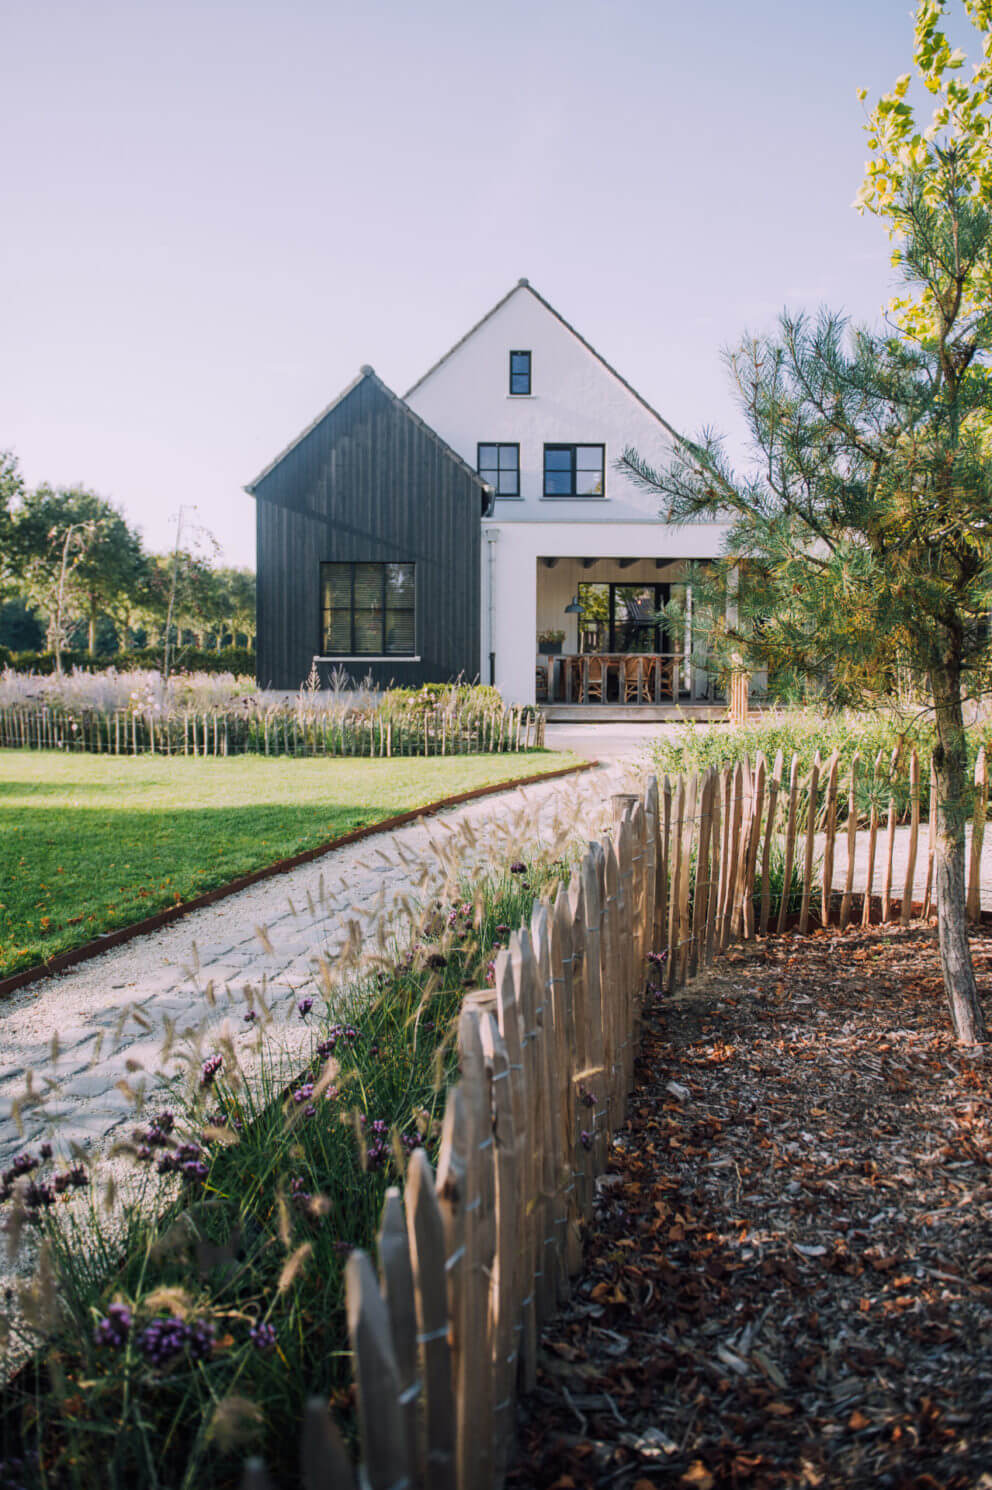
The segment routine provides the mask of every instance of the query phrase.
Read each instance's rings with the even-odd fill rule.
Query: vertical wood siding
[[[377,664],[361,661],[343,664],[357,680],[370,672],[376,685],[412,685],[478,675],[480,640],[480,487],[471,475],[405,407],[385,393],[373,377],[366,377],[257,484],[257,670],[260,685],[296,689],[309,672],[314,655],[321,651],[319,574],[322,561],[415,562],[417,662],[399,658]],[[332,665],[321,667],[326,682]]]

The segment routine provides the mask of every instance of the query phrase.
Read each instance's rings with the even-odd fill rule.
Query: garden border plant
[[[330,1026],[315,1034],[313,1061],[295,1077],[265,1059],[264,1036],[268,1015],[262,990],[248,990],[243,1020],[259,1029],[260,1067],[249,1083],[241,1080],[233,1041],[221,1041],[208,1055],[189,1047],[190,1088],[178,1123],[174,1107],[144,1119],[126,1145],[132,1159],[167,1176],[175,1193],[155,1220],[135,1209],[123,1242],[91,1241],[104,1230],[96,1196],[86,1221],[69,1220],[58,1193],[81,1182],[45,1179],[44,1154],[17,1160],[5,1182],[9,1205],[36,1219],[48,1243],[48,1276],[62,1282],[64,1319],[55,1324],[53,1298],[28,1297],[28,1314],[43,1344],[4,1393],[2,1458],[23,1460],[19,1483],[61,1487],[109,1485],[235,1485],[244,1446],[260,1442],[262,1401],[269,1448],[296,1427],[300,1381],[347,1409],[348,1356],[342,1285],[344,1259],[353,1245],[373,1246],[386,1184],[415,1146],[434,1147],[453,1054],[452,1033],[465,991],[488,981],[498,945],[567,874],[567,865],[535,862],[529,871],[521,860],[473,887],[473,898],[428,907],[418,939],[401,955],[394,945],[325,1006]],[[310,1022],[315,1000],[301,998],[296,1016]]]

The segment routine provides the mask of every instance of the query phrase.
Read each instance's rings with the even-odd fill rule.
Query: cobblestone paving
[[[368,938],[379,928],[402,939],[410,903],[440,889],[451,870],[456,840],[463,873],[502,855],[519,858],[535,840],[546,844],[565,831],[589,836],[598,830],[611,792],[622,788],[626,768],[619,764],[576,777],[515,789],[328,853],[319,860],[269,880],[53,978],[25,987],[0,1005],[0,1167],[20,1150],[48,1137],[65,1153],[73,1145],[96,1153],[134,1113],[136,1094],[152,1098],[163,1079],[175,1079],[211,1050],[217,1036],[232,1038],[249,1066],[259,1033],[242,1019],[249,1000],[261,997],[273,1017],[265,1032],[267,1053],[289,1055],[309,1048],[311,1036],[295,1007],[303,991],[319,997],[319,960],[332,964],[349,938]]]

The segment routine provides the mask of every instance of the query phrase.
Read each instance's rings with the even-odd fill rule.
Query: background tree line
[[[253,571],[217,565],[217,544],[207,532],[188,525],[180,528],[180,542],[167,554],[148,553],[138,532],[111,502],[82,486],[27,488],[14,455],[0,451],[0,646],[12,652],[84,652],[95,658],[111,658],[119,653],[164,648],[171,601],[170,648],[181,658],[183,648],[217,652],[232,647],[253,649],[255,638],[255,577]]]

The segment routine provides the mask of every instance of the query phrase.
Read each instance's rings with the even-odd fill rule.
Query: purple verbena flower
[[[114,1303],[109,1306],[106,1315],[98,1323],[94,1332],[96,1344],[120,1348],[124,1346],[132,1326],[133,1318],[130,1309],[122,1303]]]
[[[593,1143],[593,1135],[587,1131],[583,1130],[580,1135],[580,1140],[583,1148],[587,1150],[591,1150]]]
[[[245,1023],[253,1023],[257,1018],[257,1010],[250,1008],[244,1012],[243,1019]]]
[[[269,1354],[276,1348],[277,1336],[274,1326],[264,1321],[253,1325],[249,1332],[250,1343],[262,1354]]]
[[[209,1088],[213,1083],[216,1076],[223,1066],[223,1057],[219,1054],[214,1054],[206,1059],[202,1064],[200,1084],[202,1088]]]
[[[313,1006],[313,999],[310,997],[305,997],[298,1001],[297,1007],[301,1018],[305,1018],[309,1013]]]

